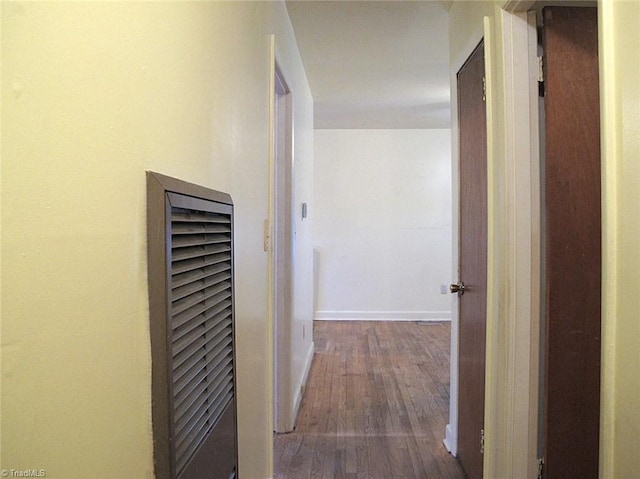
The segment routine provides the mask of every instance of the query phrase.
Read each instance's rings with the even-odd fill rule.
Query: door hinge
[[[485,437],[485,433],[484,429],[481,429],[480,434],[480,453],[483,454],[484,454]]]
[[[543,479],[544,475],[544,458],[538,458],[538,472],[537,479]]]
[[[538,92],[540,97],[545,97],[544,66],[544,60],[542,56],[537,57],[537,72]]]
[[[540,82],[544,82],[544,66],[543,57],[541,57],[543,56],[537,57],[537,81]]]
[[[486,79],[484,76],[482,80],[483,84],[483,93],[482,100],[485,101],[486,101]]]

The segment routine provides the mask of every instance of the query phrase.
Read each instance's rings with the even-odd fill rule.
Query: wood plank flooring
[[[275,435],[275,479],[462,479],[464,475],[456,459],[448,453],[442,443],[449,411],[449,357],[450,323],[321,321],[314,324],[315,356],[295,432]]]

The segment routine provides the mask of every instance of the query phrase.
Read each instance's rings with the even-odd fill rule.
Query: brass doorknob
[[[459,296],[463,295],[465,290],[465,287],[464,282],[460,281],[456,284],[451,284],[450,287],[450,291],[453,295],[453,293],[457,293]]]

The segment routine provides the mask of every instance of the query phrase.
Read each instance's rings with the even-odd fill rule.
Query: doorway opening
[[[291,390],[291,342],[293,270],[293,175],[292,141],[293,137],[292,108],[292,93],[276,61],[274,77],[273,143],[274,147],[273,176],[273,207],[272,220],[273,224],[272,257],[273,279],[272,286],[273,330],[273,411],[275,432],[288,432],[294,428],[295,414]]]

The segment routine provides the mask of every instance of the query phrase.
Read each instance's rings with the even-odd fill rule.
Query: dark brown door
[[[543,10],[544,29],[543,40],[545,64],[545,159],[544,163],[546,316],[544,441],[546,479],[565,479],[571,477],[585,479],[598,478],[600,369],[601,267],[600,144],[597,17],[596,8],[552,7]]]
[[[486,113],[484,97],[484,45],[482,42],[457,74],[460,160],[460,186],[459,275],[465,289],[459,294],[459,386],[458,409],[458,459],[470,479],[482,479],[483,467],[481,440],[484,428],[486,299],[487,246],[487,168]]]

